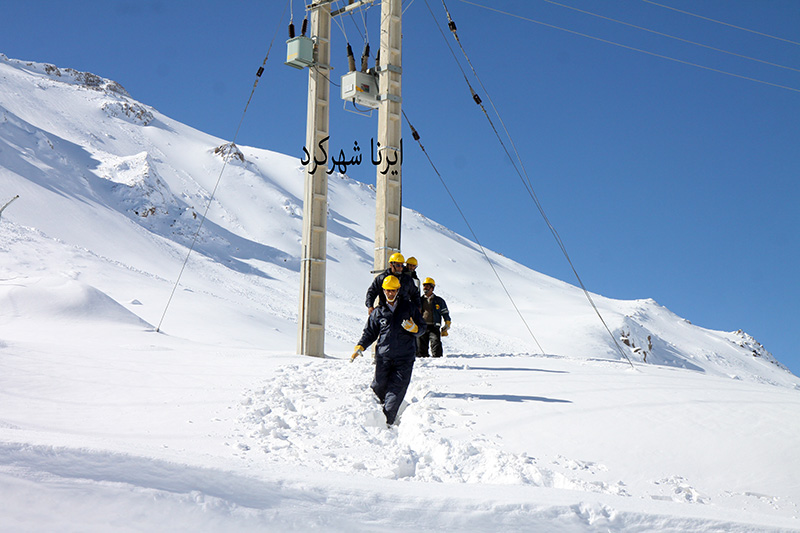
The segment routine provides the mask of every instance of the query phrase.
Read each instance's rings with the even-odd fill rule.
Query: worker
[[[375,307],[375,301],[377,297],[381,306],[385,301],[385,296],[381,289],[383,281],[390,275],[394,276],[400,281],[401,285],[398,296],[402,299],[408,299],[416,308],[420,308],[420,295],[418,290],[416,290],[412,277],[403,272],[405,260],[404,256],[399,252],[391,255],[389,259],[389,268],[377,275],[373,280],[366,294],[366,306],[371,314]]]
[[[410,276],[413,280],[418,294],[421,294],[421,285],[420,280],[416,272],[418,265],[418,260],[413,256],[406,259],[405,267],[404,272]]]
[[[411,379],[416,351],[416,338],[425,333],[425,324],[418,308],[407,300],[400,298],[399,293],[401,286],[400,280],[394,275],[387,275],[381,284],[385,300],[370,313],[361,337],[351,357],[351,362],[363,354],[363,350],[374,342],[375,372],[371,387],[382,405],[388,427],[394,424]]]
[[[426,324],[426,332],[417,339],[418,344],[417,357],[429,357],[429,350],[434,357],[443,357],[443,350],[441,336],[447,336],[451,323],[451,318],[444,299],[434,293],[436,283],[433,278],[427,277],[423,282],[423,295],[421,299],[421,305],[422,317]],[[442,319],[445,325],[440,329]]]

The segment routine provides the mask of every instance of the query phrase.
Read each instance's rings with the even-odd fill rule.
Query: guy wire
[[[223,153],[223,164],[211,194],[209,198],[189,249],[184,260],[161,317],[155,331],[160,332],[162,324],[175,293],[190,256],[195,246],[211,205],[233,149],[246,113],[248,109],[259,80],[262,74],[279,29],[287,8],[291,0],[287,0],[282,13],[278,20],[279,22],[261,66],[257,72],[255,80],[232,141],[229,144],[231,152],[227,154]]]

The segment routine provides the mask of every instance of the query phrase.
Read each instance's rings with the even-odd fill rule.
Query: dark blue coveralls
[[[375,341],[375,376],[371,387],[382,404],[388,425],[393,424],[410,382],[416,354],[416,339],[426,331],[426,325],[417,306],[398,296],[394,311],[386,302],[376,307],[367,320],[359,345],[367,349]],[[402,327],[402,322],[410,317],[418,327],[418,331],[412,334]]]

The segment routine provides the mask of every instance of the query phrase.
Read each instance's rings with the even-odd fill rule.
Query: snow
[[[115,83],[93,75],[0,57],[0,205],[19,194],[0,220],[0,531],[496,531],[800,531],[800,381],[747,333],[711,331],[694,325],[651,300],[621,301],[592,296],[629,362],[623,358],[581,290],[487,251],[525,321],[518,315],[477,246],[421,214],[404,209],[404,252],[419,258],[421,275],[433,277],[453,316],[453,331],[445,340],[445,358],[418,360],[398,425],[387,429],[369,385],[373,368],[370,355],[348,362],[365,321],[364,294],[371,278],[374,194],[369,186],[335,173],[329,179],[326,359],[295,356],[303,170],[297,158],[245,146],[223,168],[222,141],[191,129],[136,101]],[[169,297],[217,180],[221,182],[174,296]]]

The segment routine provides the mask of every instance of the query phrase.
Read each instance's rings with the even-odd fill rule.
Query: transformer
[[[287,59],[285,64],[294,68],[301,69],[310,66],[314,63],[314,43],[311,38],[303,36],[297,36],[287,40]]]

